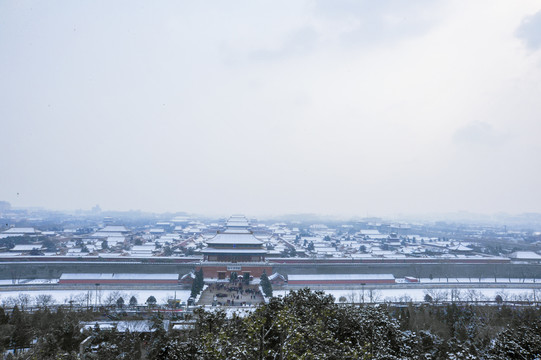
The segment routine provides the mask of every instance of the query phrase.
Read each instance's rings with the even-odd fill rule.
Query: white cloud
[[[7,171],[0,179],[0,197],[19,205],[40,205],[56,208],[89,207],[99,202],[104,209],[178,210],[217,213],[271,213],[302,212],[358,215],[461,210],[492,211],[540,211],[541,195],[535,180],[541,173],[533,164],[540,156],[539,135],[540,55],[515,36],[528,18],[540,10],[537,2],[430,2],[430,6],[410,2],[361,3],[344,1],[225,4],[219,3],[92,3],[49,6],[3,3],[0,14],[0,77],[2,140],[0,146]]]

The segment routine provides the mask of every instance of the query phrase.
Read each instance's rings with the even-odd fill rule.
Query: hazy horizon
[[[386,216],[466,212],[484,214],[541,213],[541,141],[541,1],[447,1],[304,1],[294,2],[115,2],[0,2],[0,109],[2,168],[0,179],[0,198],[15,207],[36,206],[54,210],[89,209],[98,203],[105,210],[139,210],[159,213],[183,211],[200,214],[272,215],[305,213],[347,217]]]
[[[375,221],[409,224],[440,221],[447,222],[467,223],[480,225],[515,226],[532,226],[537,230],[541,224],[541,213],[507,213],[503,212],[493,213],[475,213],[466,211],[429,213],[418,213],[370,214],[342,215],[326,213],[267,213],[263,212],[257,213],[229,213],[218,210],[211,212],[193,212],[188,209],[178,209],[174,211],[154,212],[143,209],[105,209],[99,208],[99,212],[95,212],[94,209],[52,209],[44,207],[23,207],[11,206],[15,210],[28,210],[32,212],[55,212],[69,214],[82,214],[100,216],[119,216],[118,221],[132,217],[159,216],[161,221],[170,221],[176,216],[186,216],[192,219],[226,219],[233,215],[243,215],[251,219],[256,219],[260,221],[306,221],[327,223],[328,222]]]

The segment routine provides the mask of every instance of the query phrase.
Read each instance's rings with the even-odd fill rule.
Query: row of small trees
[[[237,272],[233,272],[230,274],[230,278],[229,281],[233,283],[237,282],[239,279],[238,273]],[[244,284],[248,285],[250,281],[250,274],[245,272],[242,277],[241,279]]]
[[[117,299],[116,304],[118,308],[123,308],[123,307],[125,304],[125,302],[122,296]],[[130,301],[129,299],[129,304],[131,307],[135,307],[138,303],[138,302],[135,296],[131,296]],[[156,301],[156,300],[154,296],[150,296],[147,300],[148,305],[149,304],[152,304],[152,300],[155,305]]]

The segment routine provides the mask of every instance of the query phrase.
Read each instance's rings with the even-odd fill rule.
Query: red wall
[[[203,273],[205,278],[218,278],[218,272],[226,272],[225,278],[228,280],[232,272],[236,272],[240,277],[245,272],[250,272],[250,275],[254,277],[254,278],[258,278],[262,275],[263,271],[266,271],[267,275],[270,275],[272,271],[272,267],[267,265],[268,266],[244,266],[236,264],[231,264],[241,266],[241,271],[234,271],[227,270],[227,266],[208,266],[202,265]]]
[[[58,284],[171,284],[178,285],[179,281],[177,280],[135,280],[137,279],[131,280],[100,280],[82,279],[78,280],[72,279],[74,280],[60,280]]]
[[[350,280],[343,280],[338,279],[334,280],[292,280],[288,281],[288,284],[293,285],[326,284],[359,284],[357,285],[366,284],[394,284],[396,280],[392,279],[385,280],[385,279]]]

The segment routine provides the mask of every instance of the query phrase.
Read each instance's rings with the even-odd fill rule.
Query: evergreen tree
[[[24,312],[20,311],[16,305],[13,309],[9,323],[13,326],[13,332],[11,338],[11,344],[14,348],[18,349],[28,347],[30,343],[31,338],[30,329],[29,323]]]
[[[263,291],[266,297],[272,297],[272,286],[265,271],[263,271],[263,273],[260,278],[260,283]]]
[[[119,297],[116,302],[118,308],[122,309],[124,305],[125,302],[124,301],[123,297]]]
[[[202,268],[201,267],[196,275],[196,277],[198,284],[198,292],[199,292],[203,289],[204,285],[204,276]]]
[[[193,298],[197,297],[198,293],[199,294],[197,282],[196,280],[197,278],[192,281],[191,292],[190,296]]]
[[[195,277],[192,283],[191,292],[191,297],[195,298],[200,293],[204,286],[204,282],[203,271],[201,267],[195,274]]]
[[[153,306],[156,305],[157,301],[155,297],[152,295],[150,296],[149,296],[146,302],[149,306]]]
[[[250,280],[250,274],[246,272],[246,273],[243,274],[243,281],[245,284],[249,284]]]
[[[169,245],[167,245],[163,247],[163,256],[167,256],[168,257],[173,255],[173,251]]]
[[[0,307],[0,325],[2,325],[7,324],[9,320],[9,316],[5,314],[4,308]]]

